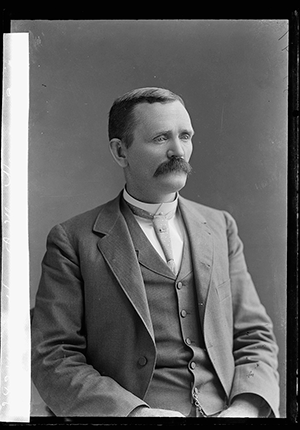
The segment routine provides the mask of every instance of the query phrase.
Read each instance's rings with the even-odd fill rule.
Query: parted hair
[[[108,133],[110,139],[117,138],[123,141],[128,148],[132,142],[133,136],[133,132],[135,125],[134,106],[141,103],[154,103],[158,102],[163,103],[167,103],[175,101],[180,101],[184,107],[185,105],[183,99],[178,95],[167,89],[152,87],[145,87],[132,90],[117,98],[114,102],[109,112]]]

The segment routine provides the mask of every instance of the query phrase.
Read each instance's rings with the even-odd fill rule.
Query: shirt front
[[[171,202],[157,203],[145,203],[133,198],[124,187],[123,196],[124,200],[133,205],[148,212],[153,215],[156,214],[162,214],[167,216],[173,255],[177,272],[179,271],[182,259],[183,249],[183,239],[182,222],[180,212],[178,209],[178,193],[176,196],[175,200]],[[165,262],[167,262],[165,255],[157,237],[151,219],[144,218],[137,215],[134,215],[139,225],[154,248]]]

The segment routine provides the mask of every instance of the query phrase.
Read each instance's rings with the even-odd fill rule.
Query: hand
[[[149,408],[145,406],[140,406],[136,408],[127,416],[132,417],[185,417],[184,415],[177,411],[162,409]]]
[[[220,418],[231,418],[238,417],[257,418],[260,416],[260,412],[262,408],[262,405],[266,405],[265,404],[264,400],[259,396],[252,394],[248,393],[246,394],[242,394],[236,397],[233,402],[231,406],[227,409],[221,412],[217,417]]]
[[[217,417],[218,418],[258,418],[259,414],[256,412],[251,410],[246,407],[236,405],[232,405],[227,409],[221,412]]]

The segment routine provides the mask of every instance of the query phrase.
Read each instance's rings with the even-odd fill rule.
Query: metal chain
[[[207,416],[201,406],[200,402],[199,401],[198,394],[198,390],[196,387],[192,390],[192,394],[193,402],[199,413],[201,417],[207,418]]]

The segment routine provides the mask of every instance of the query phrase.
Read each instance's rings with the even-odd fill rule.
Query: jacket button
[[[187,313],[185,310],[182,310],[180,313],[181,317],[184,317],[182,318],[186,317]]]
[[[179,289],[180,290],[183,286],[182,282],[178,282],[176,286],[178,290]]]
[[[138,360],[138,364],[141,366],[145,366],[147,363],[147,358],[143,356],[141,356]]]

